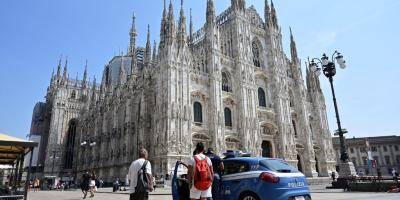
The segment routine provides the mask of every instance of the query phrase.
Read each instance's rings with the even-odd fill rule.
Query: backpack
[[[135,188],[135,193],[143,193],[148,192],[149,186],[149,182],[148,177],[146,171],[146,166],[148,162],[147,160],[146,160],[139,171],[138,170],[137,184]]]
[[[194,185],[196,189],[201,190],[203,191],[208,189],[212,184],[212,177],[210,167],[207,162],[209,158],[207,156],[205,159],[201,160],[196,156],[194,156],[195,163],[194,176]]]

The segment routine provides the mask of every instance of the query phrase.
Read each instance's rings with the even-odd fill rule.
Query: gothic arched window
[[[289,105],[290,107],[294,107],[294,99],[292,91],[290,89],[289,94]]]
[[[225,122],[225,126],[232,127],[232,114],[230,109],[229,108],[225,108],[224,111]]]
[[[222,90],[226,92],[232,92],[231,83],[230,79],[227,73],[226,72],[222,72]]]
[[[252,44],[253,61],[254,66],[259,67],[261,67],[260,50],[260,48],[257,42],[255,41],[253,41]]]
[[[202,106],[199,102],[195,102],[193,106],[194,114],[194,122],[197,123],[202,123],[203,121],[202,110]]]
[[[262,107],[266,107],[266,98],[264,90],[260,87],[259,89],[258,87],[258,94],[259,106]]]
[[[293,120],[292,119],[292,124],[295,136],[296,138],[298,134],[297,131],[296,122]]]
[[[76,93],[74,89],[71,93],[71,98],[74,99],[76,98]]]
[[[75,141],[76,131],[77,126],[76,119],[75,121],[74,119],[70,121],[67,134],[66,152],[65,156],[64,167],[66,169],[72,169],[73,161],[73,157]]]

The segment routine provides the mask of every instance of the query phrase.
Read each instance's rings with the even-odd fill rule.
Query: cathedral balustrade
[[[256,67],[258,66],[252,65],[254,66],[255,74],[256,76],[261,77],[267,77],[266,73],[267,73],[265,68],[261,67]]]
[[[203,123],[197,122],[192,122],[192,124],[196,127],[203,127]]]
[[[272,121],[276,120],[275,119],[276,114],[274,109],[270,107],[260,107],[259,105],[258,110],[258,117],[260,121],[262,121],[268,119]]]
[[[236,66],[233,64],[235,64],[233,60],[229,56],[221,54],[220,57],[220,61],[222,65],[227,66],[232,66],[230,67]]]
[[[277,134],[278,134],[278,128],[274,122],[269,120],[264,121],[260,122],[260,131],[261,135],[266,136],[273,136]]]
[[[193,44],[196,44],[203,40],[203,39],[205,35],[205,30],[203,26],[202,28],[193,34]]]
[[[220,14],[220,15],[216,17],[216,22],[218,26],[221,26],[228,22],[230,19],[231,12],[231,8],[229,8],[227,9]]]

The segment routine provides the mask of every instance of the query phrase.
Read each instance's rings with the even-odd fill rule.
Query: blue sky
[[[60,55],[68,56],[70,77],[75,77],[77,73],[82,77],[85,60],[89,61],[89,72],[91,76],[100,77],[103,66],[114,56],[127,49],[132,12],[135,11],[137,16],[138,44],[143,46],[145,42],[146,25],[150,23],[152,39],[158,39],[162,5],[162,0],[84,0],[34,0],[0,0],[0,132],[6,133],[20,137],[24,137],[29,133],[32,110],[36,102],[44,100],[52,69],[56,67]],[[400,101],[400,69],[398,52],[400,29],[398,25],[400,0],[351,0],[338,0],[334,1],[324,0],[275,0],[279,20],[284,36],[284,45],[286,52],[289,52],[289,26],[292,27],[296,40],[300,58],[304,60],[308,57],[320,57],[323,52],[331,53],[336,49],[342,52],[349,66],[346,70],[339,70],[335,80],[335,85],[343,126],[349,130],[349,136],[400,135],[400,109],[398,105]],[[185,9],[187,14],[192,7],[195,29],[199,28],[205,21],[205,0],[185,0]],[[333,106],[327,79],[320,77],[326,97],[328,109],[328,115],[331,131],[336,129]],[[247,0],[247,6],[254,5],[263,18],[264,0]],[[230,0],[216,0],[216,7],[218,14],[229,6]],[[174,0],[176,19],[179,11],[179,0]]]

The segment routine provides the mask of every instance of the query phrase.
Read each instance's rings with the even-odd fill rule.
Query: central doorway
[[[263,141],[262,144],[262,157],[269,157],[269,158],[273,157],[272,152],[272,146],[270,141]]]
[[[302,165],[302,163],[300,155],[297,155],[298,164],[297,165],[299,171],[302,172],[303,172]]]

